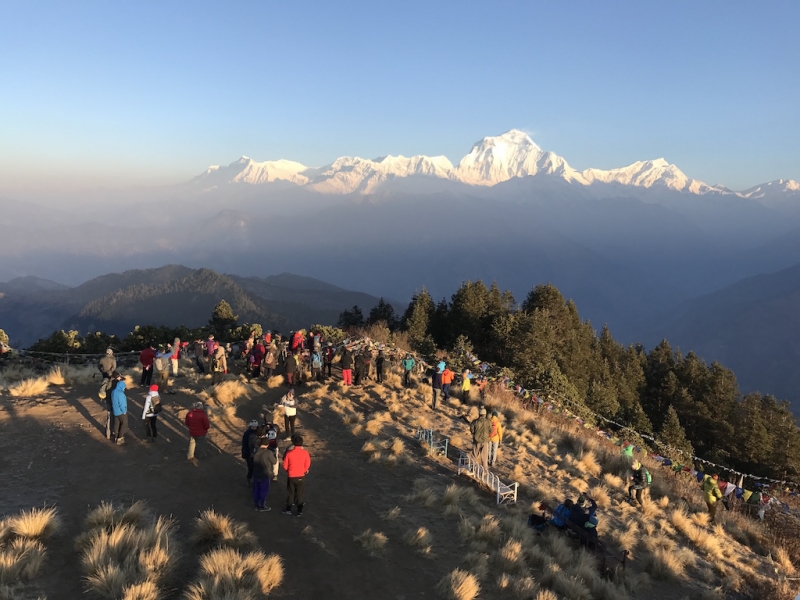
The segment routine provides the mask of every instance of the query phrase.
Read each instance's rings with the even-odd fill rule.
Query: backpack
[[[161,403],[159,402],[153,404],[151,409],[153,413],[157,415],[158,414],[162,411],[163,407]]]
[[[312,360],[311,364],[313,368],[321,368],[322,364],[322,361],[319,353],[314,353],[312,356]]]
[[[642,467],[644,471],[644,475],[643,479],[645,484],[649,487],[651,485],[652,481],[652,476],[649,471],[646,468]]]
[[[155,360],[155,364],[156,368],[158,371],[162,371],[166,369],[165,359],[162,357],[160,357]]]
[[[219,365],[219,361],[217,356],[213,355],[211,359],[211,367],[212,371],[217,369]]]

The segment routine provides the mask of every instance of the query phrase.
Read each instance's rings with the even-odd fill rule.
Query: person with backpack
[[[324,369],[327,374],[327,378],[332,378],[332,367],[336,353],[336,351],[331,342],[328,342],[324,352]]]
[[[218,346],[210,358],[210,366],[212,374],[212,385],[216,386],[223,381],[228,368],[226,353],[224,347]]]
[[[205,412],[203,403],[198,401],[194,403],[193,409],[187,413],[184,421],[188,429],[190,438],[187,456],[187,460],[195,460],[195,451],[198,444],[205,438],[210,427],[207,414]]]
[[[566,528],[571,516],[574,505],[573,501],[567,497],[562,504],[558,505],[553,512],[553,517],[547,522],[559,529],[563,529]]]
[[[302,517],[304,506],[304,478],[309,472],[311,461],[309,453],[303,447],[304,439],[299,435],[293,435],[291,439],[293,446],[285,454],[283,460],[283,467],[287,474],[287,494],[286,507],[282,512],[287,515],[292,515],[292,506],[297,505],[297,516]]]
[[[403,385],[408,388],[411,384],[411,374],[414,367],[416,363],[414,359],[410,353],[407,353],[405,358],[402,361],[402,365],[404,370]]]
[[[288,393],[281,398],[280,405],[282,406],[284,414],[284,422],[286,434],[287,436],[284,441],[290,441],[295,432],[295,425],[297,410],[297,402],[294,389],[292,387]]]
[[[260,512],[267,512],[271,511],[271,507],[266,506],[266,499],[269,491],[272,474],[277,463],[276,455],[268,448],[268,441],[266,437],[259,438],[259,444],[252,458],[253,472],[253,496],[256,510]]]
[[[256,419],[250,421],[248,427],[245,431],[242,438],[241,454],[247,465],[247,472],[246,481],[248,486],[252,485],[254,466],[253,460],[254,450],[259,446],[258,435],[259,424]]]
[[[278,445],[278,441],[281,431],[277,423],[271,422],[266,422],[268,421],[265,416],[264,434],[262,435],[268,440],[268,448],[275,454],[276,462],[274,466],[272,475],[273,481],[276,481],[278,477],[278,462],[280,458],[280,453]]]
[[[155,359],[155,350],[153,346],[153,342],[149,342],[147,346],[140,352],[139,361],[142,366],[142,373],[140,381],[140,386],[150,386],[151,384],[153,372],[153,363]]]
[[[476,463],[481,465],[488,471],[488,445],[490,437],[491,428],[491,424],[487,417],[487,412],[484,406],[479,409],[479,417],[470,424],[470,429],[473,440],[473,459]]]
[[[263,373],[265,379],[269,379],[273,376],[277,363],[277,346],[273,343],[271,343],[266,346],[263,364]]]
[[[722,498],[722,494],[718,484],[718,474],[713,474],[711,475],[705,475],[702,485],[702,489],[705,502],[706,502],[710,518],[712,524],[716,523],[715,519],[717,507],[717,501]]]
[[[347,346],[342,350],[341,362],[342,376],[344,385],[348,386],[352,385],[352,378],[353,356],[352,350]]]
[[[148,393],[145,399],[142,416],[144,427],[146,440],[152,443],[156,441],[157,435],[157,418],[162,409],[157,385],[151,385]]]
[[[126,384],[124,380],[119,380],[111,393],[111,400],[114,419],[114,425],[112,435],[112,440],[118,445],[122,445],[125,443],[124,436],[128,429],[127,398],[125,394]]]
[[[123,378],[117,371],[113,371],[110,378],[109,391],[105,399],[107,413],[106,426],[106,437],[108,440],[112,440],[112,435],[115,423],[114,416],[112,398],[112,393],[116,386]]]
[[[489,466],[493,466],[496,462],[500,443],[501,443],[504,430],[499,420],[498,412],[493,410],[490,422],[491,426],[489,440],[490,444],[489,449],[489,458],[488,460]]]
[[[213,333],[208,335],[208,337],[204,344],[205,348],[205,355],[206,359],[209,364],[212,356],[213,356],[216,349],[219,345],[216,341]]]
[[[324,360],[321,352],[319,346],[316,346],[313,351],[310,358],[311,377],[312,381],[317,381],[322,382],[323,378],[322,373]]]
[[[638,460],[634,460],[632,466],[631,484],[628,489],[629,495],[629,501],[632,503],[636,502],[641,506],[643,503],[643,492],[651,483],[652,479],[648,470]]]

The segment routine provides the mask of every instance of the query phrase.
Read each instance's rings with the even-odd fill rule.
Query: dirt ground
[[[4,397],[0,409],[0,512],[6,514],[41,505],[56,505],[66,527],[49,545],[48,561],[37,586],[50,600],[78,598],[83,594],[80,563],[72,544],[89,509],[103,500],[126,502],[143,499],[159,514],[171,514],[178,520],[184,551],[174,582],[175,598],[197,571],[198,559],[187,540],[198,512],[210,507],[248,524],[267,553],[276,552],[285,560],[285,582],[270,595],[279,598],[380,598],[404,600],[434,596],[432,590],[437,581],[460,562],[460,555],[450,556],[446,543],[434,544],[435,558],[422,557],[400,540],[407,527],[402,519],[390,522],[381,520],[379,514],[397,505],[421,469],[436,469],[435,464],[400,465],[392,469],[367,462],[359,450],[364,441],[353,436],[333,412],[299,410],[298,424],[313,462],[307,481],[306,509],[302,518],[281,514],[286,490],[285,472],[273,483],[268,497],[269,513],[256,513],[245,479],[246,468],[240,456],[241,437],[247,422],[261,413],[261,406],[278,401],[286,388],[270,389],[236,406],[236,419],[213,419],[206,446],[197,450],[200,457],[196,462],[186,460],[187,432],[180,418],[197,398],[185,393],[162,397],[166,406],[159,420],[159,438],[156,444],[144,443],[140,417],[144,390],[137,387],[128,392],[132,431],[126,436],[127,446],[115,446],[104,438],[105,408],[95,396],[96,386],[82,386],[28,401]],[[390,539],[383,557],[372,557],[352,538],[368,528],[384,532]],[[441,542],[443,531],[454,532],[453,526],[440,527],[425,509],[403,506],[404,513],[419,511],[413,522],[426,522]]]

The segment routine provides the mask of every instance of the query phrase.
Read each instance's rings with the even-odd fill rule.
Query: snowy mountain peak
[[[700,181],[689,178],[678,167],[662,158],[652,160],[638,161],[626,167],[604,170],[590,168],[582,172],[583,177],[588,185],[597,182],[608,183],[649,188],[654,187],[662,187],[676,191],[703,194],[711,192],[723,192],[724,188],[712,187]]]

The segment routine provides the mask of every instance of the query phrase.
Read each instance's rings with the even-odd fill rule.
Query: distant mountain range
[[[576,169],[555,153],[544,151],[525,133],[516,130],[482,139],[454,166],[446,157],[342,157],[325,166],[311,167],[287,160],[259,162],[244,157],[225,167],[211,167],[193,179],[177,185],[65,196],[50,207],[0,197],[0,280],[32,275],[74,286],[104,273],[123,272],[109,280],[97,279],[98,292],[90,295],[83,285],[22,298],[9,290],[0,307],[19,302],[28,318],[14,323],[26,336],[69,323],[84,328],[114,321],[123,329],[160,300],[168,307],[172,298],[197,297],[198,315],[207,309],[204,277],[196,274],[127,281],[125,272],[176,264],[228,274],[215,286],[240,293],[242,316],[293,320],[299,305],[317,311],[330,295],[293,289],[290,302],[256,278],[267,272],[298,273],[377,296],[408,300],[423,284],[437,300],[450,295],[465,280],[495,281],[521,301],[534,284],[552,281],[598,329],[606,322],[617,340],[653,344],[663,335],[684,349],[697,348],[706,360],[722,359],[739,373],[744,389],[787,390],[786,397],[800,400],[790,384],[792,369],[786,363],[765,382],[718,343],[704,344],[694,333],[706,329],[678,327],[702,313],[713,326],[704,337],[719,341],[719,330],[747,329],[757,316],[746,311],[739,322],[717,320],[713,303],[737,292],[736,282],[800,265],[800,184],[786,178],[737,191],[697,180],[664,159],[644,160],[616,169]],[[354,301],[330,303],[328,322]],[[774,347],[791,352],[787,335],[774,337]],[[800,338],[792,319],[775,324]],[[129,286],[122,299],[105,298]]]
[[[32,277],[0,283],[0,325],[13,341],[25,346],[57,329],[75,329],[82,333],[100,331],[124,336],[137,325],[155,325],[199,327],[207,323],[214,307],[222,298],[229,302],[241,322],[258,323],[267,328],[284,332],[316,323],[335,323],[340,312],[357,304],[366,312],[380,300],[367,294],[345,290],[318,280],[286,273],[265,278],[222,275],[208,269],[191,269],[181,266],[171,265],[156,269],[136,270],[102,276],[71,289],[51,281]]]

